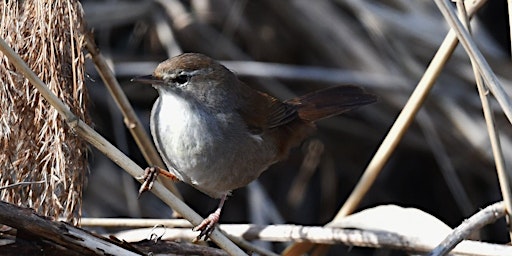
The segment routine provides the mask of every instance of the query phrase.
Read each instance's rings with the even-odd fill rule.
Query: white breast
[[[192,108],[190,104],[182,98],[170,93],[161,93],[159,98],[153,107],[151,121],[151,131],[156,144],[159,151],[167,165],[176,169],[176,176],[187,183],[194,183],[194,177],[200,175],[200,171],[207,166],[201,166],[207,161],[209,148],[215,143],[216,136],[219,136],[218,130],[212,123],[207,114],[197,109]]]
[[[251,181],[257,178],[274,161],[275,149],[259,135],[248,134],[247,128],[237,113],[212,113],[205,107],[201,108],[170,92],[160,92],[160,97],[153,107],[151,119],[151,130],[156,146],[167,165],[169,170],[175,174],[179,179],[194,186],[212,197],[218,198],[231,190],[246,185]]]

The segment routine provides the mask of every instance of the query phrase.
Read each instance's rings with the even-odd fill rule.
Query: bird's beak
[[[131,79],[131,82],[137,82],[145,84],[151,84],[155,85],[162,84],[163,82],[163,80],[153,75],[147,75],[143,76],[138,76]]]

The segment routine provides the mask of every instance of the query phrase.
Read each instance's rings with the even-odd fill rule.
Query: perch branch
[[[54,221],[42,216],[37,215],[32,209],[24,208],[11,204],[0,201],[0,223],[4,224],[16,230],[16,238],[6,239],[8,241],[12,240],[12,244],[0,243],[0,254],[17,255],[21,252],[22,255],[38,255],[42,252],[53,255],[60,252],[66,255],[143,255],[173,253],[179,255],[214,255],[223,256],[228,254],[225,251],[207,246],[195,245],[190,243],[166,241],[161,241],[149,240],[145,238],[129,244],[124,241],[120,242],[117,238],[108,238],[96,235],[86,230],[72,226],[71,224],[60,221]],[[58,247],[58,251],[55,251],[54,247]]]
[[[91,33],[87,33],[85,37],[87,50],[89,51],[96,68],[103,81],[123,115],[125,124],[132,135],[141,152],[149,165],[165,168],[165,165],[158,154],[154,145],[144,129],[144,127],[132,107],[104,57],[100,52],[95,43]],[[174,184],[166,182],[163,185],[179,198],[182,199],[181,195],[174,185]]]
[[[287,225],[275,225],[263,226],[244,224],[221,224],[221,229],[230,236],[241,237],[247,240],[257,240],[273,242],[306,242],[334,245],[335,244],[343,244],[347,246],[352,246],[376,248],[384,248],[400,250],[413,253],[427,253],[437,245],[431,241],[428,241],[420,237],[407,237],[392,232],[352,229],[311,226]],[[459,246],[455,247],[452,253],[460,255],[478,255],[483,256],[512,255],[512,247],[507,245],[500,245],[474,241],[464,240]],[[190,239],[196,236],[190,229],[176,228],[166,228],[162,237],[163,240],[183,239]],[[155,231],[151,228],[147,228],[120,232],[114,235],[120,239],[128,241],[137,241],[146,237],[150,233]]]

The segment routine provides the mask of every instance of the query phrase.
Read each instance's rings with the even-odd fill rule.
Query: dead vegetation
[[[82,193],[86,174],[88,170],[86,143],[70,130],[54,108],[29,84],[28,80],[19,73],[4,56],[0,61],[0,110],[0,187],[14,186],[0,190],[0,199],[36,209],[38,213],[54,217],[64,216],[71,221],[76,221],[81,214]],[[7,1],[1,3],[0,7],[2,19],[0,31],[0,35],[23,59],[29,66],[49,87],[57,95],[68,105],[75,114],[83,120],[88,121],[86,88],[84,82],[84,64],[82,10],[79,4],[67,1]]]

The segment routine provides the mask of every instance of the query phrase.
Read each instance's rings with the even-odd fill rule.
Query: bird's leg
[[[227,197],[227,194],[224,194],[220,200],[220,202],[216,210],[212,213],[206,218],[197,226],[193,228],[193,231],[201,231],[200,234],[192,241],[194,242],[198,241],[202,239],[207,240],[209,236],[213,231],[220,218],[221,211],[225,201]]]
[[[139,190],[139,198],[142,193],[151,189],[155,180],[159,174],[164,176],[174,181],[178,181],[179,179],[174,175],[168,171],[164,169],[157,166],[153,167],[147,167],[144,171],[144,175],[141,177],[136,178],[139,179],[143,179],[144,181],[141,186]]]

